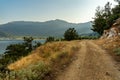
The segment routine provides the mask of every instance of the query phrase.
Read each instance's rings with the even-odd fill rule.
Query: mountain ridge
[[[79,34],[92,33],[93,31],[91,30],[92,24],[91,22],[81,23],[70,23],[66,21],[58,19],[54,19],[56,20],[51,20],[43,22],[39,22],[27,21],[16,21],[5,23],[7,24],[0,25],[0,31],[2,31],[8,34],[15,36],[35,36],[46,37],[51,36],[58,37],[62,37],[65,31],[69,28],[75,28]]]

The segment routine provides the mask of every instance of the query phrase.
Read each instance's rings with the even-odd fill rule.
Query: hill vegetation
[[[120,16],[120,0],[115,0],[118,4],[114,6],[116,7],[111,8],[111,3],[109,2],[103,7],[105,8],[101,8],[100,6],[97,7],[94,19],[93,23],[93,27],[92,30],[99,33],[101,35],[102,35],[104,30],[111,28],[111,27],[117,18],[118,19]]]
[[[14,70],[7,73],[5,73],[2,77],[7,80],[16,80],[14,79],[22,80],[26,79],[27,80],[53,80],[59,71],[60,70],[64,70],[64,68],[68,66],[68,65],[72,60],[74,54],[75,56],[75,52],[73,52],[74,50],[77,51],[78,49],[78,48],[75,44],[73,47],[72,43],[73,44],[77,43],[73,41],[72,42],[68,42],[64,41],[63,42],[59,42],[47,43],[46,44],[41,46],[34,51],[31,52],[31,55],[27,56],[22,58],[18,61],[9,65],[8,68],[10,70]]]
[[[34,45],[32,44],[33,38],[31,37],[27,38],[29,37],[24,37],[24,42],[22,43],[16,44],[12,44],[8,46],[7,47],[5,53],[0,56],[1,57],[0,60],[0,72],[3,73],[4,76],[4,73],[9,69],[6,68],[8,64],[12,63],[18,60],[22,57],[27,56],[29,54],[30,54],[31,51],[35,49],[42,44],[39,42],[38,44],[38,42],[35,44]]]

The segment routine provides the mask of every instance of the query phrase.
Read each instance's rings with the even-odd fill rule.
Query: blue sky
[[[41,22],[49,20],[60,19],[65,20],[69,22],[76,23],[80,23],[90,21],[92,20],[92,17],[94,17],[96,7],[100,5],[101,6],[103,6],[109,1],[113,3],[113,0],[0,0],[0,24],[1,24],[13,21],[37,21]]]

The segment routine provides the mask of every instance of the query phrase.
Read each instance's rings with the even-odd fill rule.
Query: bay
[[[0,40],[0,54],[3,54],[5,51],[7,46],[11,45],[9,44],[14,44],[23,43],[23,40]],[[41,42],[43,44],[45,41],[45,39],[41,39],[39,40],[35,40],[34,39],[33,44],[36,42]]]

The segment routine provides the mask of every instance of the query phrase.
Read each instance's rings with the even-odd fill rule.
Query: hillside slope
[[[64,53],[68,55],[69,55],[69,56],[74,54],[72,51],[78,46],[74,45],[76,42],[75,43],[73,42],[74,43],[63,41],[65,42],[60,42],[48,43],[42,46],[41,46],[31,53],[31,55],[29,55],[21,59],[14,63],[9,65],[8,68],[11,70],[15,70],[23,68],[35,63],[41,60],[42,61],[48,62],[52,59],[57,58],[57,56],[61,55],[59,54],[64,54]]]
[[[78,41],[64,42],[60,42],[50,43],[40,47],[34,51],[33,50],[32,54],[26,57],[25,57],[18,61],[8,66],[9,69],[16,70],[20,70],[23,68],[24,68],[26,72],[26,68],[35,62],[35,63],[40,61],[44,61],[45,63],[49,64],[49,61],[51,61],[51,58],[55,58],[55,55],[59,54],[60,51],[61,55],[55,59],[56,60],[52,59],[52,62],[54,66],[52,66],[53,72],[55,68],[55,70],[54,75],[56,75],[56,76],[52,76],[52,79],[51,78],[50,79],[51,75],[49,75],[49,80],[52,80],[55,78],[55,80],[120,80],[120,72],[117,66],[115,61],[113,59],[109,54],[107,54],[106,50],[104,50],[101,46],[96,44],[96,41],[86,40],[82,41]],[[65,54],[64,53],[70,54],[69,55],[69,57]],[[56,69],[60,69],[58,70],[56,72]],[[46,80],[48,79],[44,79],[42,80]],[[50,55],[47,54],[50,53]],[[71,54],[72,57],[70,57]],[[69,65],[66,64],[70,63],[69,64]],[[59,65],[61,64],[62,66]],[[57,68],[60,67],[62,68]],[[35,56],[36,55],[38,56]],[[48,58],[45,58],[46,57]]]

